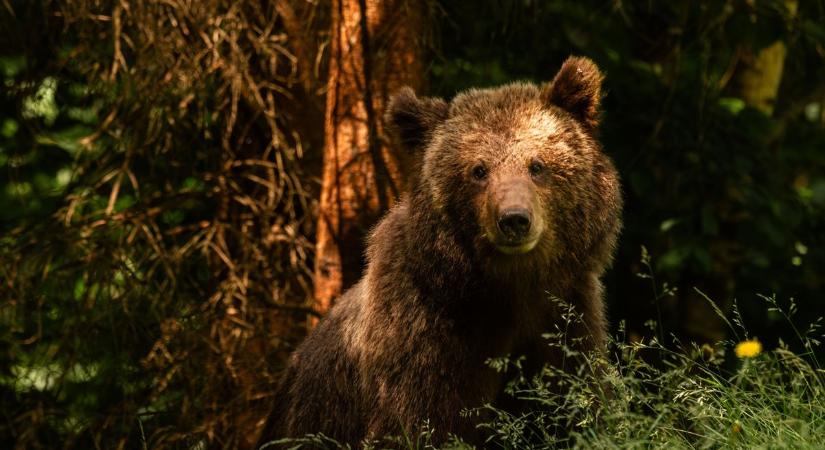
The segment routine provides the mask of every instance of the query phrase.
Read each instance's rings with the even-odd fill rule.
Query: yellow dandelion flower
[[[752,339],[750,340],[746,340],[738,343],[735,348],[735,354],[740,358],[752,358],[758,356],[762,351],[762,344],[758,340]]]
[[[740,421],[735,421],[737,422],[734,422],[731,428],[732,433],[736,435],[736,434],[740,434],[742,431],[742,425],[738,422]]]

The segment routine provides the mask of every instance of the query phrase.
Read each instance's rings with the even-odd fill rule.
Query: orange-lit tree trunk
[[[404,84],[420,89],[423,68],[421,62],[421,31],[424,6],[420,0],[333,0],[331,44],[325,123],[325,144],[316,250],[315,277],[315,309],[323,314],[341,292],[359,279],[363,266],[363,249],[366,232],[395,200],[403,187],[405,165],[402,157],[391,148],[382,121],[382,113],[390,95]]]

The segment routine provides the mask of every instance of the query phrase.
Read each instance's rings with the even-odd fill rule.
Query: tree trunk
[[[423,6],[414,0],[333,0],[331,44],[325,124],[325,143],[319,218],[317,230],[315,273],[315,309],[323,315],[342,291],[359,279],[363,268],[364,242],[368,230],[396,199],[404,184],[404,158],[391,149],[382,121],[382,113],[390,95],[405,84],[420,89],[422,82],[421,43],[420,34]]]

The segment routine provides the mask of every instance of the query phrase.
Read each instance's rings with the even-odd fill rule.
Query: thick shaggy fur
[[[484,365],[487,358],[508,355],[526,355],[528,361],[560,365],[563,358],[540,337],[561,321],[556,305],[547,298],[552,295],[573,303],[584,319],[583,325],[568,330],[570,341],[580,342],[584,350],[602,349],[605,342],[605,322],[600,277],[610,261],[620,225],[621,199],[617,173],[595,138],[602,75],[590,60],[570,57],[551,83],[542,88],[524,83],[462,93],[449,103],[438,99],[420,99],[409,89],[399,92],[386,115],[404,147],[418,157],[409,192],[374,229],[368,241],[368,267],[363,279],[346,292],[292,357],[282,381],[279,404],[272,416],[268,436],[293,437],[319,432],[349,444],[390,434],[414,433],[426,419],[440,438],[450,432],[472,436],[475,423],[459,416],[460,410],[498,401],[506,378]],[[496,244],[496,209],[509,185],[517,187],[533,215],[537,242],[530,250],[515,254],[503,253]],[[484,179],[476,170],[483,165]]]

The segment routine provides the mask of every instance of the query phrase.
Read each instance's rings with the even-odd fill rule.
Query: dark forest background
[[[390,93],[407,83],[425,94],[451,97],[463,89],[521,80],[548,81],[569,54],[590,56],[606,73],[602,141],[622,175],[625,200],[624,228],[614,266],[606,278],[610,324],[631,340],[657,335],[671,347],[730,338],[726,326],[705,296],[746,327],[769,348],[792,340],[793,330],[764,296],[792,309],[796,326],[804,330],[825,308],[825,1],[747,0],[676,2],[619,1],[247,0],[160,1],[112,0],[0,0],[0,448],[248,448],[254,441],[271,402],[273,386],[286,355],[361,270],[363,235],[403,190],[405,163],[385,134],[380,115]]]

